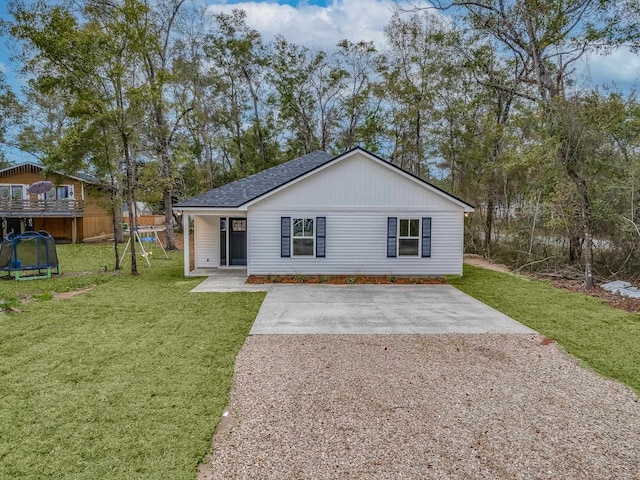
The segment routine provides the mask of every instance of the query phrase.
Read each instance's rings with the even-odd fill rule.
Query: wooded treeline
[[[11,19],[2,22],[2,32],[20,64],[27,84],[19,95],[0,81],[0,141],[34,155],[50,169],[89,171],[109,184],[114,212],[120,211],[122,201],[145,200],[166,213],[166,225],[173,225],[171,203],[315,150],[339,153],[360,145],[477,206],[467,221],[467,249],[527,268],[574,267],[584,273],[587,288],[595,277],[623,276],[633,279],[640,273],[640,224],[636,210],[640,169],[640,106],[634,92],[590,87],[580,75],[579,65],[590,52],[610,53],[623,46],[636,51],[639,7],[636,1],[576,0],[484,0],[436,3],[434,8],[395,12],[385,29],[386,47],[378,48],[371,42],[342,41],[329,50],[295,44],[282,37],[266,39],[248,25],[243,11],[214,15],[185,0],[62,0],[58,2],[12,0],[10,6]]]

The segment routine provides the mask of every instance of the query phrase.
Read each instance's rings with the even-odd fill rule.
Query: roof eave
[[[212,206],[200,205],[196,206],[192,205],[178,205],[173,205],[172,210],[175,211],[180,211],[191,210],[202,211],[206,210],[211,211],[246,211],[246,208],[239,206]]]

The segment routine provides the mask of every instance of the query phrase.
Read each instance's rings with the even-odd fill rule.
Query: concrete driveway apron
[[[263,334],[426,334],[449,333],[492,333],[531,334],[536,332],[496,310],[448,285],[353,285],[347,286],[325,285],[269,285],[268,293],[261,307],[250,334],[254,335]]]

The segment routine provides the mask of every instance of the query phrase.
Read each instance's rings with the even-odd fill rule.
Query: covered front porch
[[[209,276],[223,270],[243,270],[245,278],[248,260],[247,237],[247,223],[246,212],[241,212],[234,210],[218,211],[214,214],[189,211],[183,211],[184,245],[184,268],[185,276]],[[193,227],[193,238],[189,237]]]

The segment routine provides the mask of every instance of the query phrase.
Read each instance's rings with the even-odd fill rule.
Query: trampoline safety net
[[[59,264],[56,250],[55,241],[51,235],[45,231],[36,232],[30,231],[18,235],[10,234],[5,237],[0,248],[0,271],[14,272],[27,271],[36,271],[47,270],[50,277],[51,269],[58,270]],[[20,276],[16,274],[16,279]]]

